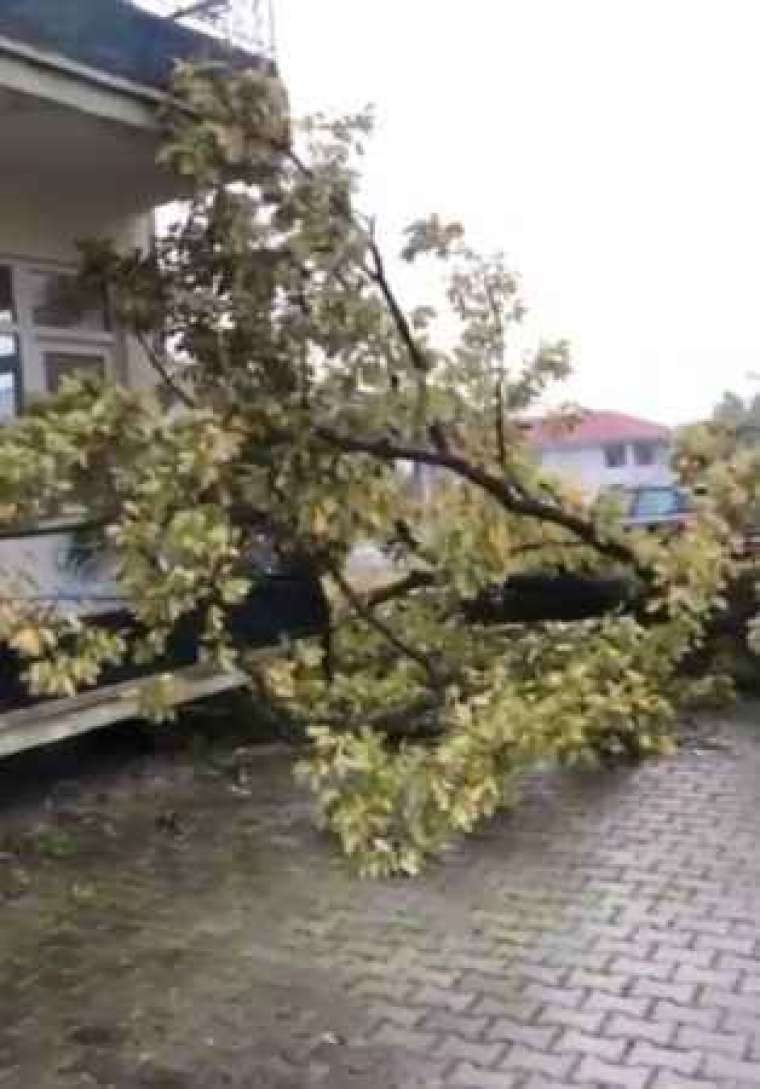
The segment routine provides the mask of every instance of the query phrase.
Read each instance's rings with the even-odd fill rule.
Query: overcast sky
[[[675,423],[706,413],[725,388],[752,389],[747,373],[760,370],[758,311],[760,244],[760,63],[760,2],[744,0],[275,0],[279,56],[296,111],[352,109],[374,102],[380,122],[370,156],[365,203],[390,230],[433,209],[462,219],[480,246],[505,250],[513,267],[522,273],[526,300],[545,334],[571,339],[577,373],[565,394],[590,407],[628,411]]]

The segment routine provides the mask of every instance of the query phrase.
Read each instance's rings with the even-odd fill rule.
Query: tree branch
[[[383,260],[378,246],[371,232],[364,231],[372,259],[372,267],[367,269],[367,273],[378,288],[387,306],[399,334],[407,350],[413,368],[421,374],[427,374],[430,369],[430,364],[415,337],[408,321],[388,281]]]
[[[384,586],[378,588],[363,597],[364,603],[368,608],[373,609],[380,605],[407,595],[417,589],[431,586],[435,581],[435,577],[431,572],[411,571],[409,574]]]
[[[187,408],[192,409],[198,408],[196,402],[175,380],[169,372],[159,354],[150,343],[143,333],[137,332],[136,337],[150,364],[160,377],[168,389],[170,389]]]
[[[316,433],[323,441],[347,453],[363,453],[387,462],[400,460],[444,468],[482,489],[509,512],[555,525],[566,530],[601,554],[631,566],[645,581],[651,581],[652,572],[643,565],[633,549],[619,540],[602,538],[593,522],[520,492],[507,481],[492,475],[482,468],[451,452],[435,451],[394,442],[386,438],[365,439],[339,433],[327,427],[319,427]]]
[[[432,688],[441,688],[443,681],[441,674],[429,657],[406,643],[383,621],[374,614],[372,608],[350,584],[336,565],[328,564],[327,569],[344,595],[359,617],[381,634],[396,650],[422,667]]]
[[[505,413],[504,409],[503,382],[501,375],[497,384],[495,409],[496,413],[496,434],[499,462],[502,470],[506,471],[508,463],[504,421]]]

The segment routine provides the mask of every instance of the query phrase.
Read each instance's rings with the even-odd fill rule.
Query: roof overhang
[[[175,59],[223,59],[237,66],[252,65],[275,72],[271,62],[238,50],[227,49],[220,41],[145,12],[124,0],[0,0],[0,144],[3,164],[0,173],[0,193],[32,189],[43,194],[52,185],[57,191],[96,196],[108,192],[128,211],[144,211],[183,195],[179,178],[156,162],[160,133],[157,108],[164,101]]]
[[[81,69],[62,58],[51,58],[34,50],[0,40],[0,142],[3,164],[0,174],[0,193],[55,192],[96,199],[110,193],[115,204],[125,212],[142,212],[181,195],[178,179],[168,170],[156,164],[160,135],[156,109],[162,97],[158,90],[127,85],[123,81]]]
[[[0,89],[15,96],[49,102],[107,120],[148,130],[156,128],[156,106],[166,97],[164,92],[82,64],[58,54],[54,54],[0,35]]]
[[[274,71],[271,61],[253,52],[230,46],[221,39],[145,10],[130,0],[0,0],[0,35],[5,43],[12,42],[18,48],[27,47],[46,59],[71,70],[74,65],[82,76],[103,80],[119,81],[123,91],[140,95],[147,89],[164,93],[169,86],[176,60],[221,61],[239,66],[263,68]]]
[[[607,436],[601,435],[592,439],[582,438],[576,440],[559,438],[555,441],[548,439],[527,439],[528,444],[531,448],[544,452],[566,452],[596,449],[603,447],[622,444],[645,443],[655,445],[668,446],[672,440],[670,436],[664,435],[641,434],[637,435],[632,433],[623,435],[616,434]]]

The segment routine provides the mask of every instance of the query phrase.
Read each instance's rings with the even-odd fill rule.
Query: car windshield
[[[687,507],[685,496],[677,488],[661,487],[641,489],[632,496],[631,516],[641,518],[660,517],[683,512]]]

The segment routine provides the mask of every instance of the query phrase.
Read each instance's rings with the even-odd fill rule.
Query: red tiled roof
[[[670,438],[670,430],[664,426],[650,421],[611,411],[585,411],[577,422],[569,427],[562,420],[555,417],[542,418],[526,421],[527,439],[531,445],[542,447],[549,446],[593,446],[607,443],[646,440],[657,440],[667,442]]]

